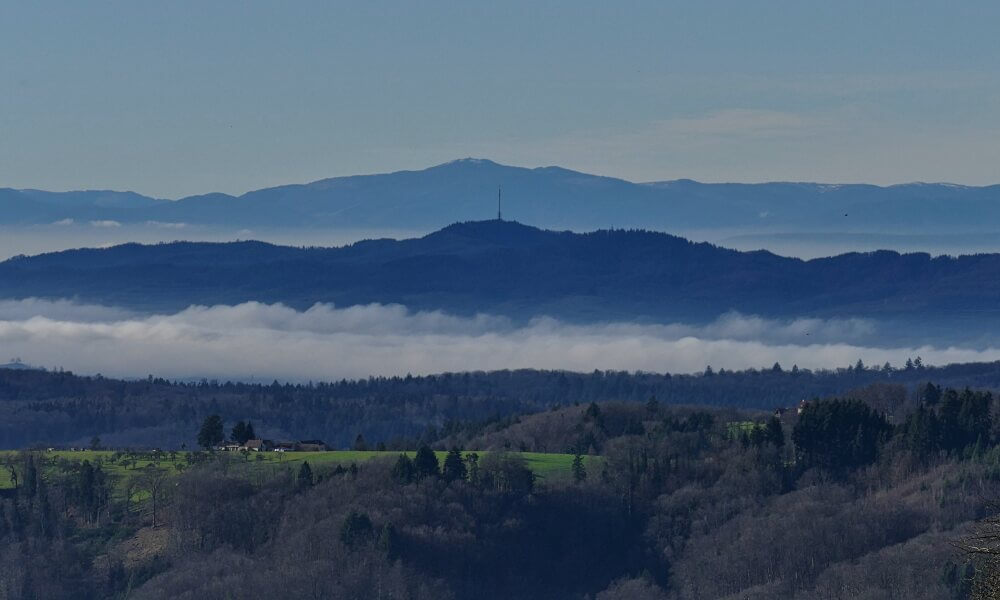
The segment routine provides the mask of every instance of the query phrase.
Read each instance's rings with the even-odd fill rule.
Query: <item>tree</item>
[[[479,455],[474,452],[467,454],[465,458],[467,463],[468,480],[473,485],[478,486],[481,480],[481,476],[479,464]]]
[[[373,536],[374,528],[369,516],[367,514],[356,511],[352,511],[345,517],[340,530],[340,539],[342,543],[350,549],[362,543],[369,541]]]
[[[413,482],[416,478],[416,471],[412,460],[406,454],[400,454],[392,470],[392,476],[395,481],[404,485]]]
[[[100,450],[101,446],[101,440],[99,436],[96,435],[91,438],[90,443],[90,449],[95,451]]]
[[[481,484],[495,491],[520,495],[530,494],[533,490],[535,477],[522,456],[518,455],[497,452],[493,452],[485,456],[481,461]]]
[[[313,473],[308,461],[304,461],[299,470],[297,477],[297,483],[298,487],[303,489],[305,488],[312,487],[314,482]]]
[[[168,479],[168,471],[151,464],[145,466],[138,478],[138,486],[149,494],[152,514],[152,527],[155,528],[158,524],[157,516],[159,507],[162,503],[162,498],[166,490],[166,486]]]
[[[869,464],[875,460],[879,448],[892,430],[883,416],[861,401],[852,400],[811,401],[805,406],[792,435],[800,464],[806,467],[821,467],[836,472],[842,472],[847,469]]]
[[[576,483],[580,483],[586,480],[587,474],[582,455],[578,453],[574,457],[572,464],[572,472],[573,478]]]
[[[448,453],[445,459],[442,472],[443,477],[447,482],[458,481],[465,481],[467,474],[467,469],[460,452],[457,447],[453,447]]]
[[[242,445],[245,444],[246,440],[248,439],[246,435],[246,424],[242,420],[237,422],[232,429],[231,434],[231,439],[235,442]]]
[[[921,394],[921,400],[929,406],[935,406],[940,401],[942,393],[941,388],[935,385],[932,382],[928,382],[924,387]]]
[[[254,429],[252,422],[248,420],[245,431],[246,440],[257,439],[257,436]]]
[[[223,421],[219,415],[209,415],[204,421],[198,434],[197,439],[199,445],[206,450],[210,449],[224,440],[224,434]]]
[[[926,457],[937,451],[940,446],[940,426],[938,418],[934,411],[921,404],[907,419],[903,426],[903,443],[912,452],[922,458]]]
[[[766,432],[765,439],[779,448],[783,447],[785,443],[785,439],[783,430],[780,419],[773,415],[768,421],[765,427]]]
[[[413,462],[416,476],[419,479],[429,476],[439,477],[440,476],[438,459],[433,451],[426,445],[422,445],[417,451]]]
[[[367,451],[369,448],[363,434],[359,433],[355,439],[353,446],[353,450],[358,451]]]
[[[400,541],[398,533],[395,527],[392,523],[388,523],[383,526],[378,538],[378,548],[383,551],[389,560],[394,560],[398,558]]]

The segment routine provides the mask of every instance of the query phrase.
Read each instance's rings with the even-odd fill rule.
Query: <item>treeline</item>
[[[371,442],[412,446],[412,441],[432,441],[452,434],[459,425],[501,423],[515,415],[595,402],[644,402],[652,396],[665,405],[705,405],[767,410],[798,405],[799,400],[836,395],[877,382],[902,384],[912,391],[930,379],[944,385],[990,389],[1000,388],[1000,363],[977,363],[925,368],[918,360],[909,360],[897,369],[888,364],[870,368],[860,364],[837,370],[812,371],[779,365],[763,370],[730,371],[707,368],[703,374],[683,375],[597,371],[590,373],[526,370],[445,374],[416,377],[385,377],[306,384],[255,384],[226,382],[173,382],[151,377],[137,381],[77,376],[70,373],[0,369],[0,448],[20,448],[38,445],[87,445],[95,435],[110,447],[182,448],[195,446],[193,434],[206,415],[220,414],[229,427],[241,420],[253,420],[261,436],[273,439],[322,439],[334,447],[348,448],[359,433]]]
[[[992,396],[988,392],[924,385],[916,393],[877,384],[834,399],[808,401],[798,409],[770,415],[706,407],[676,408],[654,399],[563,407],[520,417],[481,431],[463,430],[437,443],[452,450],[442,462],[425,446],[413,459],[397,456],[344,468],[301,465],[258,478],[238,457],[206,454],[149,495],[160,502],[157,515],[126,508],[125,497],[108,487],[106,476],[67,467],[48,479],[30,474],[31,454],[12,464],[20,485],[2,504],[0,573],[17,573],[0,598],[224,598],[235,593],[281,597],[493,600],[503,598],[584,600],[665,599],[964,599],[972,597],[973,582],[989,572],[953,547],[988,510],[988,500],[1000,493],[1000,429]],[[543,436],[580,454],[598,452],[602,458],[575,462],[571,480],[536,478],[514,454],[481,451],[523,444],[532,450]]]

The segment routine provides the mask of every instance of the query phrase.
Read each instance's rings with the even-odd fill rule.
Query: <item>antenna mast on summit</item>
[[[502,221],[501,205],[501,196],[502,186],[498,186],[498,208],[497,219],[498,221]]]

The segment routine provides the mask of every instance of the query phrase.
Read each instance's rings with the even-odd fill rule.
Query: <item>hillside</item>
[[[480,426],[503,424],[507,417],[596,402],[630,402],[640,406],[654,396],[663,406],[696,404],[762,412],[797,405],[801,399],[846,394],[854,389],[892,384],[914,390],[929,380],[947,386],[1000,390],[1000,363],[970,363],[936,367],[843,369],[835,371],[812,371],[794,368],[719,372],[711,376],[598,371],[587,373],[529,370],[439,374],[419,377],[383,377],[312,384],[172,383],[161,379],[123,380],[37,370],[0,370],[0,449],[39,445],[87,445],[96,434],[109,446],[180,448],[184,444],[193,447],[199,422],[214,411],[231,424],[240,419],[251,419],[260,434],[273,439],[323,439],[334,448],[349,448],[359,433],[372,443],[453,434],[459,423],[469,424],[474,435]],[[540,451],[569,451],[554,434],[546,447],[530,447]]]
[[[343,229],[430,229],[444,223],[484,218],[495,214],[497,185],[504,186],[504,215],[545,227],[587,230],[614,227],[639,227],[662,231],[727,228],[760,231],[828,231],[851,232],[878,231],[937,233],[947,230],[990,232],[1000,217],[1000,186],[976,187],[919,183],[888,186],[777,182],[757,184],[703,183],[689,180],[637,183],[554,167],[526,168],[503,165],[484,159],[463,159],[420,170],[333,178],[257,190],[236,196],[213,192],[169,201],[128,192],[86,191],[57,193],[34,190],[0,189],[0,224],[45,224],[71,219],[78,222],[96,221],[178,223],[240,227],[323,227]]]
[[[128,244],[107,249],[81,249],[0,262],[0,298],[68,298],[145,310],[174,310],[192,305],[234,304],[246,301],[280,302],[304,309],[319,301],[338,304],[399,303],[414,309],[442,310],[462,314],[485,312],[520,318],[548,315],[576,321],[633,320],[708,320],[728,311],[779,317],[794,316],[877,317],[921,324],[925,328],[974,316],[982,332],[997,314],[1000,295],[1000,255],[978,255],[955,258],[883,251],[804,261],[761,252],[739,252],[660,233],[632,230],[599,231],[583,234],[542,230],[514,222],[493,220],[455,224],[421,238],[402,240],[370,240],[339,248],[290,248],[257,242],[213,243]]]

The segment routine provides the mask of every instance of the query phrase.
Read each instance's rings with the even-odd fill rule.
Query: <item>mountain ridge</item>
[[[546,315],[574,322],[707,322],[731,311],[777,318],[873,318],[905,322],[926,332],[951,319],[976,318],[978,334],[988,335],[1000,321],[1000,253],[953,257],[886,251],[855,253],[808,260],[778,256],[766,251],[741,252],[658,232],[617,229],[580,233],[545,230],[511,221],[459,222],[419,238],[365,240],[344,246],[299,248],[252,241],[223,243],[182,242],[62,251],[0,262],[0,299],[73,298],[83,302],[121,306],[140,311],[180,310],[191,305],[237,304],[250,301],[281,303],[304,310],[318,302],[345,306],[376,303],[401,304],[415,310],[439,310],[456,314],[498,313],[520,321]]]
[[[215,192],[166,201],[130,192],[95,191],[61,192],[0,188],[0,225],[48,224],[63,221],[114,221],[122,223],[162,222],[241,227],[292,227],[432,229],[443,223],[481,219],[495,214],[497,186],[503,185],[503,213],[548,228],[587,230],[614,227],[638,227],[666,231],[700,228],[723,228],[868,231],[873,230],[938,231],[944,228],[978,230],[1000,220],[1000,184],[983,187],[919,183],[888,185],[791,182],[749,183],[703,183],[688,179],[639,183],[552,166],[530,168],[505,165],[486,159],[461,159],[422,169],[318,179],[307,183],[280,185],[233,195]]]

